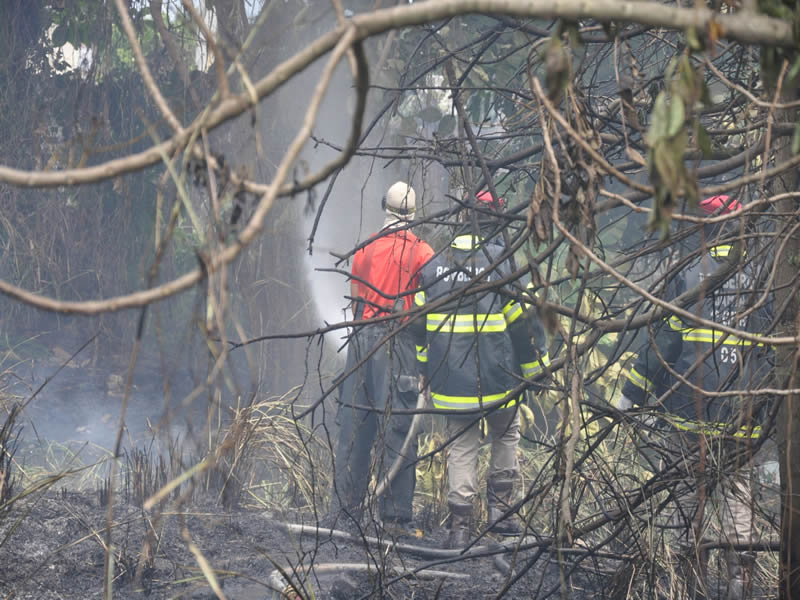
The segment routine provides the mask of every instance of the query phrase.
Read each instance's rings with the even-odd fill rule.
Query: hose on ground
[[[460,549],[445,549],[398,542],[386,539],[380,539],[369,536],[360,536],[339,530],[333,530],[323,527],[319,528],[313,525],[287,523],[282,525],[288,532],[309,536],[319,536],[358,543],[365,543],[375,546],[382,546],[386,549],[429,559],[468,558],[485,556],[487,552],[498,551],[512,552],[516,547],[517,543],[494,543],[487,545],[473,546],[467,553]]]
[[[364,572],[371,573],[377,571],[377,567],[370,563],[348,563],[330,562],[313,565],[313,570],[318,575],[329,573],[348,572]],[[273,592],[273,600],[283,599],[294,600],[299,597],[294,587],[285,578],[279,569],[274,569],[267,580]],[[445,578],[465,580],[469,578],[469,574],[459,573],[453,573],[445,571],[424,569],[417,571],[394,566],[391,569],[393,573],[403,576],[411,576],[423,579],[441,579]],[[306,570],[307,567],[298,567],[297,570]]]
[[[493,562],[496,569],[502,574],[506,576],[510,574],[512,570],[511,565],[500,552],[508,549],[502,544],[493,543],[489,545],[489,551],[498,552],[494,557]]]
[[[412,442],[415,442],[417,433],[422,421],[422,415],[419,411],[425,408],[426,399],[424,392],[419,392],[416,408],[418,412],[414,414],[408,433],[400,450],[398,455],[383,479],[380,482],[376,488],[375,494],[376,500],[383,494],[394,479],[399,471],[405,456]]]

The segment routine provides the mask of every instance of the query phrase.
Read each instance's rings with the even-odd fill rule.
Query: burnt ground
[[[352,575],[345,581],[335,571],[314,573],[307,583],[308,598],[415,598],[419,599],[494,598],[508,581],[489,557],[458,561],[434,560],[372,549],[366,552],[362,544],[288,534],[281,524],[284,520],[264,512],[244,509],[227,511],[214,504],[200,501],[178,512],[167,506],[159,519],[130,504],[117,503],[114,511],[112,541],[115,556],[114,597],[120,599],[215,598],[180,530],[185,527],[192,541],[218,574],[225,596],[232,600],[273,598],[268,582],[275,567],[296,568],[298,564],[365,563],[382,566],[395,564],[409,570],[427,564],[438,570],[467,575],[465,580],[423,579],[423,576],[396,580],[388,568],[379,575]],[[53,600],[71,598],[102,598],[106,513],[98,494],[50,491],[30,496],[0,516],[0,597],[18,600]],[[502,597],[512,599],[542,597],[559,582],[558,572],[543,554],[534,566]],[[586,569],[571,578],[571,598],[595,597],[591,590],[602,590],[604,577],[592,577]],[[444,530],[435,530],[418,539],[399,540],[422,546],[436,547],[443,540]],[[151,560],[142,560],[142,550],[149,534],[154,553]],[[534,556],[530,550],[517,555],[518,566]]]
[[[183,508],[165,503],[155,515],[126,502],[117,502],[114,508],[112,538],[114,561],[113,597],[121,600],[146,598],[155,600],[180,599],[212,600],[217,597],[204,577],[190,542],[214,570],[226,599],[235,600],[306,598],[310,600],[393,599],[441,600],[502,598],[509,600],[555,598],[660,598],[684,596],[657,595],[645,589],[630,597],[627,583],[620,585],[614,574],[623,563],[610,557],[588,557],[580,546],[561,554],[567,591],[563,596],[557,555],[532,549],[504,555],[513,570],[503,574],[488,551],[476,558],[423,558],[416,554],[369,547],[359,541],[343,541],[326,535],[303,537],[287,531],[283,524],[301,519],[301,515],[278,515],[248,508],[225,510],[216,503],[197,499]],[[107,515],[98,494],[51,491],[32,495],[0,515],[0,598],[20,600],[102,599]],[[440,549],[446,532],[437,527],[417,538],[395,537],[379,531],[382,540]],[[279,566],[305,595],[281,595],[272,588],[286,583],[271,576]],[[424,571],[402,578],[396,570],[415,571],[424,568],[450,572],[464,579],[428,578]],[[725,598],[724,580],[709,577],[710,598]],[[340,564],[370,565],[372,573],[343,575]],[[775,597],[758,583],[752,599]],[[310,572],[302,566],[316,565]]]
[[[254,506],[223,507],[214,494],[197,493],[186,503],[171,499],[148,513],[123,484],[114,498],[111,539],[114,559],[113,598],[120,599],[217,598],[201,570],[198,552],[213,569],[228,600],[281,598],[269,586],[276,567],[282,567],[308,600],[371,598],[450,600],[469,598],[543,599],[548,598],[626,598],[627,585],[615,585],[614,573],[624,564],[611,556],[589,557],[579,547],[560,556],[531,548],[506,558],[514,565],[510,575],[500,572],[492,556],[456,560],[428,558],[325,536],[303,537],[286,531],[285,523],[315,522],[311,513],[271,513]],[[16,460],[29,474],[28,484],[48,473],[78,470],[72,477],[38,489],[0,511],[0,600],[50,600],[103,598],[107,511],[100,489],[106,470],[79,470],[108,455],[122,405],[118,377],[110,377],[107,370],[92,371],[85,367],[63,370],[25,409]],[[126,440],[140,440],[151,434],[150,426],[165,408],[163,386],[149,368],[135,383],[128,409]],[[443,527],[429,524],[420,538],[396,538],[400,542],[441,549],[446,534]],[[412,571],[425,567],[461,575],[463,579],[426,578],[423,571],[402,579],[397,570]],[[343,577],[336,563],[370,564],[371,572]],[[23,376],[26,391],[34,390],[56,362],[48,370]],[[370,526],[365,532],[391,541],[391,535]],[[718,579],[712,598],[723,597]],[[762,590],[754,597],[767,598],[771,594]],[[656,597],[646,592],[639,597]]]
[[[213,569],[229,600],[276,598],[268,582],[276,567],[284,568],[308,599],[392,598],[447,599],[495,597],[511,579],[496,569],[492,555],[460,561],[438,560],[370,547],[358,540],[347,541],[288,533],[282,525],[288,522],[315,522],[311,513],[275,514],[248,505],[225,509],[213,493],[196,492],[189,502],[170,500],[148,513],[121,480],[114,498],[111,539],[114,559],[113,597],[117,599],[217,598],[202,573],[196,549]],[[123,366],[94,368],[74,360],[34,396],[22,413],[15,460],[27,475],[24,486],[73,469],[71,477],[44,485],[0,511],[0,600],[49,600],[103,598],[108,516],[102,487],[110,464],[107,460],[121,414]],[[149,444],[162,442],[152,429],[165,421],[186,445],[192,445],[185,424],[193,419],[174,411],[187,391],[172,381],[173,401],[164,403],[164,382],[155,376],[159,366],[142,363],[132,389],[126,415],[125,452],[144,449],[151,459],[166,449]],[[24,362],[15,366],[14,377],[4,383],[4,393],[23,402],[70,356],[66,349],[26,370]],[[541,598],[559,586],[558,571],[543,553],[532,568],[510,587],[503,598]],[[357,563],[371,566],[371,573],[352,574],[343,579],[335,566],[316,569],[303,576],[302,564]],[[579,589],[601,590],[605,577],[592,577],[585,569],[570,579],[574,599],[583,596]],[[431,527],[419,538],[403,538],[398,541],[441,549],[446,534],[442,527]],[[426,565],[466,577],[459,580],[428,578],[423,574],[397,578],[397,569],[412,571]],[[515,557],[519,566],[535,555],[530,550]],[[389,540],[387,533],[373,527],[365,532]],[[120,469],[130,469],[129,455],[124,455]],[[195,423],[204,415],[192,415]]]

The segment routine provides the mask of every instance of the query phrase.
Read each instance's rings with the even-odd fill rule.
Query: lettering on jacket
[[[485,271],[485,267],[478,267],[473,274],[471,267],[464,266],[461,270],[457,271],[448,269],[446,266],[441,265],[436,267],[436,274],[437,280],[443,276],[442,281],[447,282],[455,281],[460,282],[465,282],[479,275]],[[491,280],[491,274],[486,277],[487,282]]]

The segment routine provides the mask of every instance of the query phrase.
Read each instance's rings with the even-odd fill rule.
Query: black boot
[[[510,507],[513,491],[513,480],[495,479],[490,477],[487,483],[487,497],[488,519],[489,528],[492,532],[502,536],[519,536],[522,532],[516,514],[510,514],[504,517]]]
[[[677,560],[677,564],[673,564],[675,573],[678,577],[676,589],[681,591],[677,596],[689,600],[704,600],[708,597],[706,593],[707,589],[708,555],[708,550],[697,550],[692,544],[679,544],[678,553],[673,560]]]
[[[451,514],[451,520],[450,531],[446,546],[450,549],[461,549],[465,548],[469,541],[470,536],[471,520],[473,507],[471,503],[451,502],[448,503]]]
[[[752,588],[752,578],[755,561],[755,555],[752,553],[739,553],[732,550],[726,550],[726,563],[728,576],[727,595],[726,593],[727,600],[747,600],[751,598]]]

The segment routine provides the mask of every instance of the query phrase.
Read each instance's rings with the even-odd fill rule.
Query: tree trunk
[[[777,420],[777,440],[780,464],[781,494],[781,537],[779,597],[783,600],[800,597],[800,496],[797,492],[800,488],[800,397],[793,394],[783,397]],[[782,256],[777,259],[777,270],[775,284],[775,307],[786,307],[778,316],[777,335],[797,335],[800,330],[798,326],[798,306],[796,281],[798,272],[797,265],[800,258],[800,234],[795,233],[788,241]],[[776,387],[794,388],[798,386],[797,365],[797,347],[783,346],[776,350]],[[773,77],[771,82],[765,73],[765,85],[774,97],[776,88],[780,84],[779,102],[786,103],[798,98],[797,81],[780,81],[780,76]],[[772,193],[777,195],[797,190],[797,171],[792,169],[773,180]],[[784,137],[774,143],[771,150],[777,164],[781,164],[792,156],[791,137]],[[790,214],[796,210],[797,199],[790,197],[777,201],[775,208],[777,213]],[[775,123],[795,123],[797,111],[793,109],[775,110]],[[794,223],[790,221],[785,227],[788,232]]]

